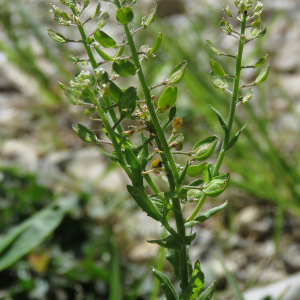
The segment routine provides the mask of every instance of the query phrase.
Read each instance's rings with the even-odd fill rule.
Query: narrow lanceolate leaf
[[[235,135],[230,141],[225,149],[225,151],[228,151],[237,141],[241,133],[246,126],[248,124],[246,123]]]
[[[210,78],[213,84],[216,88],[225,89],[229,88],[228,87],[228,83],[227,80],[223,77],[217,75],[213,72],[211,70],[210,77]]]
[[[178,239],[175,239],[173,236],[169,235],[168,236],[162,239],[154,240],[147,240],[148,243],[155,244],[153,243],[160,245],[162,247],[169,249],[180,249],[182,241]]]
[[[260,73],[257,77],[254,82],[256,84],[258,84],[265,81],[267,78],[269,73],[270,67],[270,66],[271,65],[267,64]]]
[[[61,43],[65,43],[68,42],[68,39],[67,39],[62,35],[51,29],[47,29],[48,33],[49,36],[54,40]]]
[[[132,22],[133,18],[134,18],[134,14],[131,8],[129,7],[124,7],[119,9],[116,14],[117,21],[121,24],[125,25],[131,22]]]
[[[187,63],[187,61],[183,60],[185,61],[182,61],[172,69],[172,70],[168,76],[168,78],[166,81],[170,84],[172,84],[180,82],[183,78],[184,76]]]
[[[223,117],[220,112],[210,105],[210,106],[212,109],[216,114],[220,123],[220,124],[224,131],[227,136],[228,132],[228,129],[225,121]]]
[[[256,67],[254,68],[259,67],[263,65],[264,65],[264,64],[266,61],[268,57],[268,54],[266,54],[266,55],[254,64],[253,67]]]
[[[189,165],[189,163],[187,162],[184,168],[181,172],[178,179],[177,183],[179,186],[182,185],[183,182],[185,178]]]
[[[194,219],[194,221],[196,221],[200,223],[202,223],[218,212],[222,210],[227,206],[228,202],[227,200],[225,203],[217,207],[215,207],[211,209],[206,211]]]
[[[188,167],[187,174],[191,177],[197,177],[201,175],[202,174],[206,164],[208,163],[205,162],[199,165],[191,166]]]
[[[216,287],[216,281],[214,281],[200,296],[197,300],[211,300],[212,297]]]
[[[102,13],[98,21],[96,28],[97,30],[100,29],[104,27],[108,21],[110,16],[109,15],[107,11],[103,13]]]
[[[161,272],[153,268],[152,271],[158,280],[160,281],[161,285],[166,297],[166,300],[179,300],[179,299],[172,284],[166,275],[165,275]]]
[[[100,44],[95,42],[94,44],[93,42],[93,45],[96,51],[99,55],[100,57],[106,61],[114,61],[115,59],[104,52],[100,49]]]
[[[151,8],[150,13],[146,21],[145,21],[143,17],[143,19],[142,26],[147,27],[152,23],[154,22],[156,15],[157,8],[157,4],[155,3],[154,2]]]
[[[175,249],[169,249],[166,255],[166,259],[171,263],[174,269],[175,276],[180,280],[181,280],[180,265],[179,251]]]
[[[224,53],[220,51],[208,40],[206,40],[206,44],[208,47],[214,54],[219,55],[224,55]]]
[[[226,75],[225,71],[223,69],[219,63],[213,60],[209,60],[211,61],[209,62],[213,73],[218,76],[225,77]]]
[[[100,30],[99,30],[95,32],[94,35],[95,40],[103,47],[106,48],[115,48],[116,46],[116,42],[108,35],[104,32]]]
[[[240,99],[240,103],[242,103],[242,104],[247,102],[252,98],[253,94],[253,90],[250,88],[242,95],[242,97],[238,99]]]
[[[76,133],[84,142],[89,143],[95,142],[97,139],[96,135],[94,133],[84,126],[80,124],[74,124],[72,127],[73,129]]]
[[[150,54],[153,54],[157,52],[160,47],[162,40],[162,35],[161,31],[158,35],[158,36],[155,41],[151,50],[150,49]]]
[[[192,157],[197,160],[202,161],[209,157],[212,153],[219,139],[215,136],[210,136],[196,143],[192,149]]]
[[[177,86],[174,85],[172,86],[167,87],[161,96],[158,101],[158,108],[161,109],[167,106],[172,107],[175,103],[177,99],[178,90]]]
[[[127,77],[130,76],[135,75],[137,70],[135,65],[133,63],[126,59],[120,59],[122,60],[118,60],[113,63],[113,70],[119,75],[123,77]]]
[[[230,178],[229,172],[228,174],[214,177],[213,179],[205,184],[203,190],[202,190],[205,195],[212,197],[216,197],[223,193],[227,186]]]

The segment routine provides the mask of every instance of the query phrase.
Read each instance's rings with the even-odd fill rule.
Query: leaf
[[[68,39],[67,39],[62,35],[51,29],[47,29],[48,33],[49,36],[54,40],[61,43],[65,43],[68,42]]]
[[[202,223],[218,212],[222,210],[227,206],[228,202],[227,200],[226,202],[219,206],[213,208],[204,212],[194,219],[194,221],[197,221],[197,223]]]
[[[215,75],[225,77],[226,75],[225,71],[223,69],[219,63],[213,60],[210,60],[210,64],[212,71]]]
[[[210,78],[213,84],[216,88],[225,89],[229,88],[228,87],[228,83],[227,80],[223,77],[219,76],[215,74],[211,70],[210,74]]]
[[[253,67],[256,67],[254,68],[262,66],[266,61],[268,57],[268,54],[266,54],[266,55],[254,64]]]
[[[108,35],[104,32],[100,30],[98,30],[94,33],[94,37],[95,39],[102,47],[107,48],[116,48],[116,44],[115,40]]]
[[[255,80],[254,83],[257,84],[258,84],[265,81],[267,79],[270,69],[270,64],[267,64],[262,70]]]
[[[206,44],[207,46],[214,54],[219,55],[224,55],[224,53],[220,51],[208,40],[206,40]]]
[[[210,136],[200,141],[193,146],[192,151],[193,149],[192,157],[197,160],[202,161],[209,157],[212,153],[219,139],[215,136]]]
[[[113,64],[113,70],[119,75],[123,77],[126,77],[135,75],[137,71],[137,69],[135,65],[127,59],[122,59],[115,61]]]
[[[106,61],[113,61],[116,59],[112,57],[107,54],[100,49],[100,44],[96,43],[93,44],[93,45],[96,51],[99,55],[102,58]]]
[[[147,213],[147,215],[158,221],[160,221],[162,216],[161,215],[157,209],[157,208],[154,203],[150,200],[147,194],[146,193],[144,197],[140,189],[140,187],[135,187],[128,185],[127,184],[127,189],[129,193],[143,211]]]
[[[167,83],[172,84],[180,82],[183,78],[185,73],[187,62],[185,59],[184,61],[182,61],[174,67],[168,76]]]
[[[180,265],[179,251],[175,249],[169,249],[166,255],[166,259],[170,262],[174,269],[175,276],[180,280],[181,280]]]
[[[146,21],[145,21],[143,17],[142,26],[147,27],[152,23],[154,22],[156,15],[157,8],[157,4],[155,3],[154,2],[150,10],[150,13]]]
[[[210,300],[212,297],[216,287],[216,281],[214,281],[200,296],[197,300]]]
[[[228,173],[224,179],[224,176],[219,176],[215,177],[210,181],[205,184],[202,191],[203,191],[204,194],[211,197],[216,197],[223,193],[227,186],[230,178],[229,173]]]
[[[235,135],[230,141],[227,146],[226,145],[225,151],[228,151],[237,141],[239,137],[239,136],[245,127],[246,127],[247,123],[235,134]]]
[[[140,152],[138,156],[138,160],[139,160],[141,166],[141,170],[145,170],[146,167],[148,162],[149,150],[149,144],[145,144]],[[147,138],[142,135],[142,141],[144,144],[147,140]]]
[[[129,7],[119,8],[116,14],[117,21],[121,24],[125,25],[131,22],[134,18],[134,14],[131,8]]]
[[[179,299],[172,284],[168,278],[161,272],[153,268],[152,267],[152,271],[158,280],[160,281],[161,285],[166,297],[166,300],[179,300]]]
[[[118,157],[115,156],[106,152],[100,148],[99,147],[99,151],[106,155],[108,157],[114,162],[118,163],[122,165],[122,164]]]
[[[96,28],[96,30],[98,30],[104,27],[108,21],[110,17],[107,11],[103,13],[102,13],[98,21]]]
[[[167,237],[161,239],[155,240],[147,240],[148,243],[154,243],[160,245],[162,247],[169,249],[181,249],[181,246],[182,240],[178,239],[175,239],[172,235],[168,235]]]
[[[76,203],[75,199],[66,199],[62,202],[67,204],[52,204],[34,215],[25,221],[15,227],[1,237],[0,244],[0,271],[1,271],[10,266],[41,243],[61,222],[65,213]]]
[[[249,101],[252,97],[253,95],[253,91],[250,87],[242,96],[243,97],[238,98],[241,100],[238,102],[242,103],[245,103]]]
[[[161,45],[162,39],[162,33],[160,32],[157,37],[155,41],[151,50],[150,49],[150,54],[153,54],[157,52]]]
[[[181,186],[185,178],[189,165],[189,163],[187,162],[184,168],[179,175],[179,177],[177,183],[178,186]]]
[[[172,107],[175,103],[177,99],[178,90],[177,86],[174,85],[172,86],[167,87],[161,96],[158,101],[158,108],[161,109],[167,106]]]
[[[94,133],[84,126],[80,124],[76,124],[72,125],[72,128],[76,133],[84,142],[89,143],[95,142],[97,140],[97,136]]]
[[[218,118],[219,122],[225,133],[225,135],[228,135],[229,134],[228,129],[228,128],[224,119],[220,112],[210,105],[210,106],[212,109],[216,114]]]
[[[207,163],[205,162],[199,165],[193,166],[189,166],[187,172],[187,174],[191,177],[196,177],[200,176],[203,172],[204,168]]]
[[[142,187],[143,185],[143,176],[142,176],[140,167],[138,159],[136,157],[132,151],[128,146],[125,146],[125,158],[132,171],[132,177],[133,186],[137,186]]]

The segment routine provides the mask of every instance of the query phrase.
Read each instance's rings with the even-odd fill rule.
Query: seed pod
[[[213,60],[210,60],[210,64],[212,71],[215,75],[225,77],[226,75],[225,71],[223,69],[219,63]]]
[[[101,3],[99,1],[95,11],[91,17],[91,19],[95,18],[99,16],[101,11],[100,12],[101,7]]]
[[[161,96],[158,101],[158,108],[161,109],[166,107],[167,106],[172,107],[175,103],[177,99],[177,96],[178,90],[177,86],[174,85],[172,86],[167,87]]]
[[[100,44],[95,42],[94,44],[93,42],[93,45],[96,51],[99,55],[102,58],[106,61],[114,61],[115,59],[104,52],[100,49]]]
[[[100,30],[99,30],[94,33],[94,37],[99,44],[103,47],[106,48],[116,48],[116,44],[115,40],[108,35],[104,32]]]
[[[121,24],[125,25],[131,22],[132,22],[133,18],[134,18],[134,14],[131,8],[129,7],[124,7],[119,9],[116,14],[117,21]]]
[[[102,13],[98,21],[96,28],[96,30],[100,29],[104,27],[108,21],[110,17],[107,11],[103,13]]]
[[[172,70],[168,76],[168,78],[166,81],[170,84],[172,84],[180,82],[182,80],[185,73],[186,65],[187,65],[187,61],[183,60],[185,61],[182,61],[172,69]]]
[[[243,97],[239,97],[239,102],[242,104],[247,102],[252,98],[253,94],[253,90],[250,88],[241,96]]]
[[[127,77],[131,75],[135,75],[137,70],[135,65],[127,59],[120,59],[122,60],[118,60],[113,63],[113,70],[119,75],[123,77]]]
[[[62,35],[51,29],[47,29],[48,33],[49,36],[54,40],[61,43],[65,43],[68,42],[68,39],[67,39]]]
[[[270,67],[270,66],[268,63],[262,70],[255,80],[254,83],[257,84],[258,84],[265,81],[267,78],[269,73]]]
[[[206,44],[211,51],[215,54],[220,55],[224,55],[224,53],[223,53],[216,48],[209,40],[206,40]]]
[[[183,134],[179,133],[175,134],[170,140],[169,143],[169,147],[178,151],[181,151],[183,148],[184,138]]]
[[[225,89],[229,88],[228,87],[228,83],[227,80],[223,77],[216,75],[212,70],[210,73],[210,78],[213,84],[216,88]]]
[[[253,67],[255,67],[255,68],[263,65],[266,61],[268,57],[268,54],[266,54],[266,55],[254,64]]]
[[[231,24],[227,23],[229,22],[227,21],[223,18],[220,22],[220,24],[219,24],[223,32],[227,34],[228,35],[229,35],[233,32],[233,28]]]
[[[153,54],[157,52],[160,47],[162,40],[162,33],[160,32],[157,37],[155,41],[151,50],[150,49],[150,54]]]
[[[206,164],[208,163],[206,162],[203,163],[199,165],[191,166],[188,167],[187,174],[191,177],[196,177],[200,176],[203,172]]]
[[[73,129],[76,133],[84,142],[89,143],[95,142],[97,139],[96,135],[94,133],[84,126],[80,124],[74,124],[72,127]]]
[[[232,17],[233,16],[231,11],[228,5],[225,6],[225,3],[223,6],[223,10],[227,16]]]
[[[134,112],[136,108],[137,92],[136,88],[134,87],[128,87],[123,93],[120,99],[119,111],[121,115],[126,116],[128,116]]]
[[[219,139],[215,136],[210,136],[196,143],[192,149],[192,157],[197,160],[202,161],[209,157],[212,153]]]
[[[142,25],[143,26],[146,28],[152,23],[154,22],[156,16],[157,4],[155,3],[154,2],[151,8],[150,13],[146,21],[145,22],[145,18],[143,18]]]
[[[216,197],[220,195],[226,188],[228,184],[230,177],[229,173],[225,174],[227,175],[223,175],[215,177],[210,181],[204,185],[203,192],[205,194],[208,196],[212,197]]]
[[[174,131],[179,131],[183,124],[183,120],[179,117],[176,117],[173,122],[172,127]]]

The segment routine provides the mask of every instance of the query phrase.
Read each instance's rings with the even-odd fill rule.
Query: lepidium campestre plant
[[[81,40],[72,40],[48,28],[49,36],[60,43],[78,42],[82,44],[86,51],[88,59],[71,56],[74,63],[89,64],[93,67],[93,74],[86,70],[81,71],[70,83],[70,87],[59,83],[70,103],[85,107],[84,114],[98,112],[102,125],[102,129],[107,139],[101,141],[91,130],[80,124],[73,125],[73,129],[82,140],[87,143],[108,144],[112,146],[112,151],[108,153],[101,148],[99,150],[122,168],[126,173],[132,184],[127,186],[128,191],[137,204],[148,216],[161,223],[167,233],[164,238],[147,241],[168,249],[166,257],[173,267],[176,276],[180,282],[180,291],[177,293],[168,277],[156,269],[152,269],[153,273],[158,279],[168,300],[211,299],[216,286],[215,281],[204,291],[204,276],[198,260],[193,266],[189,258],[189,247],[196,236],[192,229],[196,224],[201,223],[226,207],[227,203],[199,214],[202,206],[207,197],[218,197],[226,188],[230,178],[229,174],[218,174],[225,155],[237,141],[244,127],[232,136],[232,127],[237,106],[246,103],[253,95],[251,87],[241,94],[241,90],[265,81],[269,72],[268,63],[262,70],[252,84],[240,85],[241,71],[246,68],[256,68],[265,64],[267,55],[251,66],[242,66],[243,48],[249,42],[266,34],[261,21],[263,6],[259,0],[253,10],[253,1],[233,1],[239,12],[235,18],[228,6],[224,6],[224,13],[241,27],[238,32],[225,18],[221,20],[220,27],[226,34],[239,40],[238,53],[234,55],[221,52],[207,39],[207,45],[214,54],[227,57],[235,61],[235,75],[227,75],[218,62],[211,60],[211,80],[215,87],[223,90],[232,96],[227,123],[216,108],[212,107],[224,131],[221,148],[215,164],[207,161],[214,151],[219,140],[217,136],[202,137],[189,152],[182,152],[185,137],[179,132],[183,124],[182,119],[176,115],[177,85],[183,78],[187,62],[183,61],[174,67],[165,79],[154,86],[148,86],[146,81],[142,63],[146,63],[149,56],[155,57],[162,41],[162,34],[159,33],[152,47],[145,45],[137,47],[133,37],[137,32],[147,29],[155,19],[157,5],[154,3],[148,16],[141,19],[141,27],[131,30],[128,25],[134,20],[134,6],[137,0],[106,0],[116,7],[116,17],[118,25],[123,27],[125,35],[123,41],[117,42],[105,32],[104,28],[110,17],[109,12],[101,10],[101,2],[99,2],[93,14],[86,20],[82,20],[82,12],[90,4],[89,0],[78,2],[71,0],[59,0],[68,8],[66,12],[52,4],[52,9],[56,22],[63,26],[76,26],[81,36]],[[139,87],[130,86],[122,90],[118,85],[118,77],[138,76]],[[183,216],[183,206],[190,201],[196,201],[197,205],[190,216]],[[156,175],[168,182],[168,190],[161,191],[152,179]],[[167,86],[157,102],[151,94],[152,90],[161,85]],[[87,34],[83,26],[93,19],[98,19],[94,32]],[[186,155],[190,158],[186,165],[181,166],[175,159],[178,155]],[[133,120],[135,125],[124,131],[122,121],[127,118]],[[160,122],[159,115],[169,110],[169,119],[164,125]],[[140,135],[140,143],[135,145],[128,138],[133,135]],[[101,66],[103,64],[111,64],[112,70],[109,75]],[[187,176],[196,179],[187,185],[183,184]],[[115,49],[115,55],[106,54],[107,49]],[[170,220],[174,216],[176,228],[170,226]],[[233,89],[229,89],[228,80],[233,80]],[[172,123],[171,133],[167,126]],[[141,100],[137,94],[143,95]]]

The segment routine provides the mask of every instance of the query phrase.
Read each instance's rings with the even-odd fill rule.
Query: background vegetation
[[[46,27],[55,28],[49,4],[44,1],[4,0],[0,4],[0,183],[0,205],[1,209],[0,228],[0,299],[88,299],[130,300],[143,299],[155,300],[160,292],[150,273],[150,266],[171,271],[169,264],[161,265],[164,253],[158,252],[156,246],[144,242],[149,238],[155,238],[162,232],[135,205],[126,192],[126,177],[101,155],[97,147],[85,146],[71,129],[72,123],[81,123],[98,130],[98,123],[82,117],[77,108],[71,107],[63,96],[56,81],[68,82],[82,66],[73,65],[67,49],[58,45],[48,37]],[[202,232],[192,246],[191,255],[192,260],[200,259],[208,283],[214,278],[218,278],[218,292],[213,299],[242,299],[240,291],[278,281],[297,273],[300,269],[300,157],[299,153],[300,105],[299,15],[300,9],[297,1],[265,1],[265,22],[269,29],[266,38],[247,48],[244,63],[249,63],[268,52],[272,69],[266,84],[255,88],[255,95],[248,104],[239,107],[236,129],[248,120],[248,126],[225,160],[226,168],[232,175],[229,188],[221,198],[230,200],[227,210],[197,229]],[[222,35],[218,25],[222,13],[221,3],[232,5],[231,1],[180,0],[159,0],[158,5],[158,20],[147,31],[147,35],[136,34],[141,43],[151,45],[159,31],[163,32],[163,45],[157,58],[151,60],[147,76],[150,85],[158,82],[164,72],[183,59],[188,60],[188,67],[178,100],[179,115],[183,117],[185,135],[191,145],[208,134],[222,134],[210,104],[224,112],[229,100],[225,93],[214,89],[209,79],[209,51],[204,43],[206,38],[229,53],[236,48],[236,41]],[[142,12],[148,11],[151,1],[140,0],[137,4]],[[230,73],[232,68],[230,59],[224,59],[224,69]],[[244,73],[248,81],[256,77],[255,71],[251,70]],[[10,238],[14,240],[10,248],[3,251]],[[112,36],[121,39],[120,33],[111,31]],[[224,257],[226,266],[220,264],[219,257]],[[81,55],[82,48],[71,49]],[[208,202],[204,208],[217,205]],[[19,229],[18,238],[12,237]],[[189,205],[184,213],[189,214]]]

